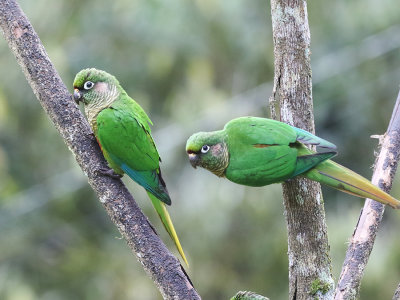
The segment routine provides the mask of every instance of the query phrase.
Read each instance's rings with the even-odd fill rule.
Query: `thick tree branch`
[[[332,278],[326,224],[321,190],[319,184],[306,179],[293,179],[283,184],[284,201],[288,232],[289,278],[289,299],[307,299],[315,297],[322,299],[331,299],[333,295],[334,283]],[[306,0],[271,0],[271,7],[275,61],[275,70],[273,94],[270,100],[271,113],[273,117],[277,119],[275,107],[279,101],[281,121],[314,133],[310,55],[310,34],[307,16]]]
[[[378,228],[383,216],[385,206],[378,202],[367,199],[358,221],[357,226],[353,234],[348,248],[335,294],[335,299],[353,299],[358,296],[362,277],[371,252],[373,247]],[[400,156],[400,92],[399,92],[389,125],[386,133],[380,141],[381,148],[380,153],[375,162],[375,167],[372,179],[372,183],[378,186],[384,191],[389,192],[391,188],[393,179],[395,174]]]
[[[95,171],[107,165],[92,135],[88,124],[73,101],[69,92],[58,75],[37,35],[15,0],[2,0],[0,4],[0,24],[3,34],[23,71],[36,96],[74,155],[83,172],[87,175],[90,184],[112,220],[118,228],[144,268],[154,281],[165,299],[200,299],[179,262],[168,250],[156,234],[147,219],[143,214],[126,188],[121,181],[107,176],[98,176]]]

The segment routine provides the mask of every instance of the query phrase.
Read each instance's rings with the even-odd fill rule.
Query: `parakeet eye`
[[[203,145],[201,149],[202,154],[203,153],[207,153],[209,151],[210,147],[211,146],[205,145]]]
[[[94,83],[90,81],[86,81],[84,84],[84,89],[87,90],[91,89],[94,85]]]

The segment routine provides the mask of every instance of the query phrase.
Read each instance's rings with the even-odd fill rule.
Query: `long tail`
[[[364,198],[369,198],[390,206],[397,209],[400,208],[400,202],[371,183],[370,181],[349,169],[330,160],[326,160],[304,174],[304,175],[312,180],[322,183],[350,194]]]
[[[187,266],[189,266],[188,262],[186,258],[178,237],[169,214],[164,203],[157,198],[152,194],[149,192],[147,192],[150,199],[151,199],[152,203],[160,218],[166,230],[175,244],[177,249]]]

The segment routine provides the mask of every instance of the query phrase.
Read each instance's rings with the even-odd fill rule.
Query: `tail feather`
[[[147,192],[150,199],[151,199],[152,203],[160,218],[166,230],[175,244],[177,249],[187,266],[189,266],[188,262],[186,258],[178,237],[169,214],[164,203],[164,202],[161,201],[151,193]]]
[[[314,167],[314,168],[304,174],[307,177],[311,179],[340,190],[347,193],[364,198],[369,198],[390,206],[397,209],[400,208],[400,201],[391,196],[374,185],[370,181],[358,174],[345,167],[338,164],[330,160],[327,160]]]

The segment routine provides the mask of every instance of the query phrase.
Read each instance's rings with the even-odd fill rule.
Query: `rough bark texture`
[[[334,283],[332,277],[324,209],[320,185],[307,179],[299,178],[283,184],[284,203],[288,232],[289,280],[289,299],[329,299],[333,299]],[[275,65],[274,87],[270,102],[272,118],[278,119],[275,109],[279,104],[280,110],[280,120],[291,125],[313,132],[314,128],[310,55],[310,33],[308,23],[306,1],[271,0],[271,9],[274,45]]]
[[[122,181],[105,176],[98,176],[96,170],[106,167],[106,163],[86,121],[73,101],[69,92],[58,75],[36,33],[16,2],[12,0],[1,0],[0,5],[0,24],[3,34],[23,71],[36,96],[65,141],[68,147],[74,155],[83,172],[87,175],[90,184],[109,215],[146,271],[154,281],[165,299],[200,299],[179,262],[168,250],[159,238],[150,224],[124,185]]]
[[[358,223],[350,241],[336,290],[335,299],[354,299],[358,297],[362,277],[371,252],[373,247],[376,235],[383,216],[385,206],[378,202],[367,199],[358,221]],[[379,155],[376,159],[372,182],[386,192],[390,191],[400,156],[400,92],[399,92],[391,120],[386,133],[380,140],[381,149]]]

